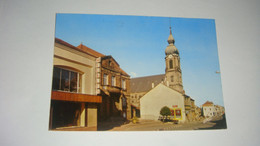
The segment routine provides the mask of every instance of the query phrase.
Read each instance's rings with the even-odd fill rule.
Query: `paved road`
[[[136,124],[130,123],[115,127],[109,130],[110,131],[161,131],[184,130],[194,130],[213,129],[224,129],[226,128],[225,124],[226,124],[225,118],[218,118],[211,121],[209,121],[205,123],[201,122],[194,122],[179,124],[175,124],[168,122],[169,123],[165,123],[158,121],[141,120],[140,122]]]
[[[100,122],[97,130],[100,131],[163,131],[184,130],[194,130],[215,129],[226,129],[226,122],[225,115],[222,117],[216,118],[210,121],[198,122],[194,122],[178,124],[174,124],[170,122],[166,123],[164,123],[160,121],[144,120],[140,120],[140,122],[136,124],[131,123],[127,123],[127,122],[119,118],[114,119],[114,120],[101,123]],[[67,127],[69,128],[58,129],[56,130],[69,131],[89,131],[88,127]]]
[[[110,131],[159,131],[176,130],[194,130],[202,128],[209,128],[214,126],[216,124],[214,123],[208,122],[204,124],[205,123],[199,122],[195,122],[180,124],[175,124],[168,122],[170,123],[163,123],[159,121],[140,121],[140,123],[135,124],[131,123],[120,126],[119,127],[115,127],[109,130]]]

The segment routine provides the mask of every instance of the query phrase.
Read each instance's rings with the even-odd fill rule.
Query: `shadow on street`
[[[197,130],[201,130],[216,129],[227,129],[226,118],[225,113],[220,120],[211,121],[209,122],[214,123],[216,124],[212,127],[206,128],[200,128]]]
[[[105,121],[101,122],[98,123],[98,125],[97,130],[100,131],[105,131],[110,130],[116,127],[119,127],[125,124],[129,123],[129,121],[127,121],[120,117],[114,117],[116,118],[111,118]]]

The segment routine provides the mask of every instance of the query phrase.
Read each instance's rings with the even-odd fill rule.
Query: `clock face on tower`
[[[169,58],[172,58],[174,56],[170,55],[169,54]]]

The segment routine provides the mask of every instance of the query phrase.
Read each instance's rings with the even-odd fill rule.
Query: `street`
[[[215,129],[225,129],[226,127],[226,123],[225,118],[220,117],[204,123],[202,121],[198,122],[193,122],[178,124],[173,124],[172,122],[168,122],[164,123],[160,121],[144,120],[140,120],[139,123],[134,124],[132,123],[124,124],[120,126],[120,125],[108,130],[109,131],[163,131],[182,130],[196,130]]]

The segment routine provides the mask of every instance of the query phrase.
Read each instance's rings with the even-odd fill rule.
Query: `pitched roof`
[[[90,48],[82,44],[80,44],[80,45],[76,47],[58,38],[55,38],[55,42],[66,46],[74,49],[85,53],[89,55],[93,56],[97,58],[100,57],[104,58],[109,57],[107,58],[112,57],[113,59],[113,57],[109,55],[110,56],[107,56]],[[127,76],[129,76],[125,71],[120,68],[119,68],[121,73]],[[115,62],[118,64],[116,61]]]
[[[152,83],[154,83],[154,87],[158,85],[160,83],[164,81],[165,75],[166,74],[162,74],[158,75],[149,76],[134,78],[130,79],[130,85],[131,93],[147,92],[152,89]]]
[[[85,50],[80,49],[62,40],[58,38],[55,38],[55,43],[58,43],[68,47],[76,50],[81,52],[85,53],[94,57],[97,57],[93,55],[92,54]]]
[[[94,50],[82,44],[81,44],[78,46],[76,47],[91,54],[95,56],[96,57],[101,57],[105,56],[105,55]]]
[[[207,101],[201,106],[213,106],[214,105],[213,102]]]
[[[120,68],[120,66],[117,62],[111,55],[107,55],[107,56],[100,57],[103,59],[101,60],[109,59],[113,59],[116,64],[118,65],[119,69],[119,71],[120,73],[129,77],[129,76],[124,70]]]

